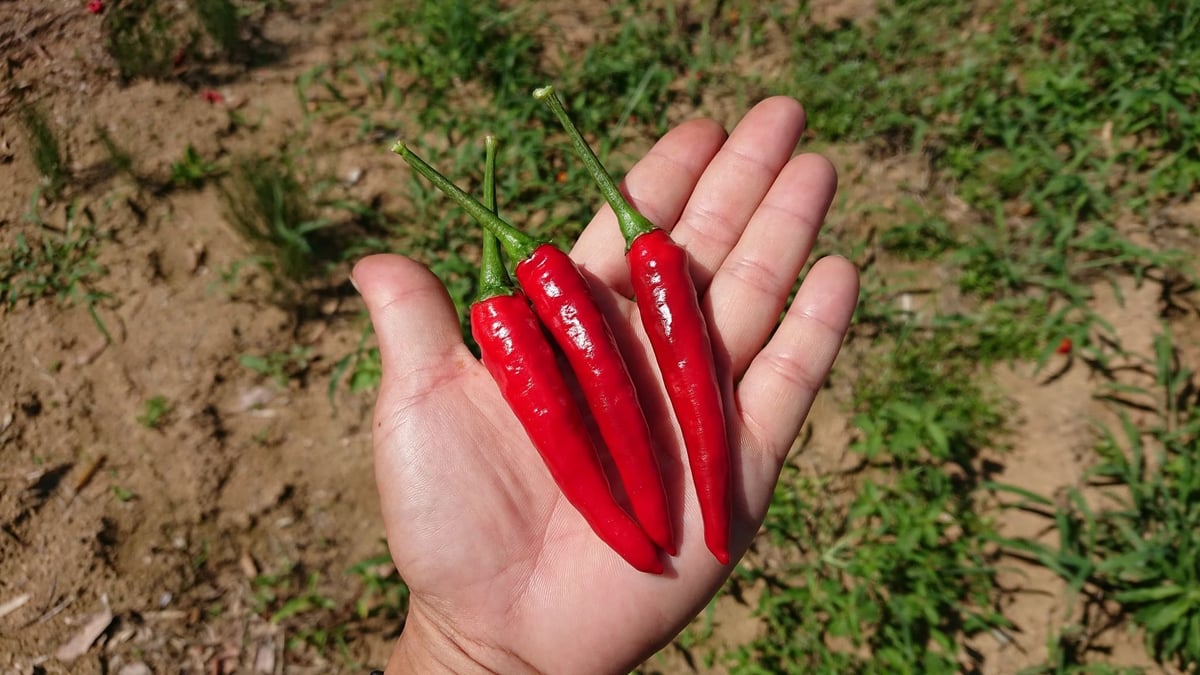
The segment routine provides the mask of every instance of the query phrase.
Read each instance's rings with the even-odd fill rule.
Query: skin
[[[441,282],[422,265],[401,256],[371,256],[354,267],[353,279],[366,301],[380,344],[384,372],[374,418],[375,469],[390,550],[398,570],[411,588],[411,610],[386,672],[625,673],[669,642],[712,598],[733,567],[719,565],[704,545],[700,516],[679,435],[631,297],[623,240],[606,205],[586,228],[570,255],[585,271],[627,357],[654,432],[681,549],[662,576],[638,573],[600,542],[560,494],[487,373],[462,344],[453,306]],[[827,159],[810,153],[791,156],[806,123],[802,107],[791,98],[775,97],[755,105],[729,135],[712,120],[684,122],[664,136],[630,172],[623,188],[633,205],[687,248],[714,342],[723,383],[733,458],[733,561],[743,556],[763,519],[787,453],[843,341],[858,294],[858,273],[847,260],[833,256],[814,263],[778,329],[774,330],[790,289],[807,260],[836,188],[836,173]]]

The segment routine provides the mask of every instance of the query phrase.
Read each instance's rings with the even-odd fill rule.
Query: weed
[[[851,449],[863,459],[854,493],[838,500],[826,481],[806,479],[790,470],[776,494],[764,528],[775,540],[810,554],[789,566],[784,577],[768,577],[753,569],[744,573],[769,585],[758,606],[768,632],[734,654],[734,672],[959,672],[958,641],[965,635],[1006,624],[1002,616],[991,609],[994,573],[983,547],[992,526],[978,511],[975,457],[981,448],[993,446],[1004,422],[996,403],[980,390],[973,376],[973,360],[955,354],[957,333],[942,328],[918,339],[902,339],[874,356],[882,362],[863,375],[856,394],[854,423],[860,434]],[[830,645],[840,643],[850,647],[839,651]]]
[[[193,145],[188,144],[181,159],[172,163],[170,183],[177,187],[197,188],[201,187],[209,180],[219,176],[223,173],[216,163],[202,158]]]
[[[198,549],[191,561],[193,568],[197,570],[203,569],[208,563],[211,551],[211,546],[209,541],[206,539],[200,542]]]
[[[240,59],[246,46],[242,36],[242,16],[236,5],[230,0],[197,0],[193,6],[203,30],[222,51]]]
[[[271,615],[269,620],[273,623],[279,623],[288,618],[317,610],[333,608],[335,604],[332,600],[325,596],[318,590],[319,576],[315,571],[308,575],[305,587],[301,592],[284,600],[277,609]]]
[[[369,324],[364,327],[354,351],[341,359],[334,366],[328,388],[328,397],[332,403],[341,380],[348,372],[347,386],[352,393],[375,390],[382,378],[382,369],[380,353],[378,347],[367,347],[367,340],[374,334]]]
[[[37,226],[36,235],[31,238],[22,233],[17,233],[13,248],[0,250],[0,296],[10,309],[20,301],[33,302],[51,295],[64,303],[83,302],[98,328],[108,338],[109,334],[95,309],[109,295],[95,289],[93,283],[106,272],[96,259],[100,238],[90,212],[72,204],[65,209],[65,224],[61,229],[43,221],[37,208],[38,196],[34,194],[27,218]]]
[[[261,574],[252,581],[255,591],[255,611],[268,616],[271,623],[279,623],[287,619],[319,610],[329,609],[335,606],[334,601],[321,593],[318,587],[320,578],[318,573],[314,572],[305,573],[296,563],[285,562],[281,563],[277,571],[269,574]]]
[[[227,219],[242,236],[255,248],[264,266],[275,278],[277,289],[285,292],[321,271],[320,264],[338,258],[337,244],[322,232],[332,222],[318,216],[316,206],[298,177],[290,161],[272,157],[251,157],[235,161],[231,174],[219,187]]]
[[[143,426],[150,429],[158,429],[164,424],[167,418],[174,409],[166,397],[161,395],[156,395],[145,401],[142,413],[137,417],[137,421]]]
[[[135,493],[128,489],[114,484],[111,489],[114,497],[121,502],[128,502],[132,500],[136,497]]]
[[[42,178],[44,187],[43,192],[48,199],[54,200],[69,178],[66,156],[60,145],[58,135],[42,111],[31,105],[26,105],[20,109],[20,119],[25,128],[30,147],[32,159]]]
[[[657,132],[665,131],[667,102],[670,98],[669,89],[683,70],[690,68],[702,69],[705,64],[692,53],[692,43],[678,31],[670,9],[657,10],[662,14],[639,20],[629,20],[629,7],[616,4],[610,10],[610,20],[618,27],[602,40],[591,45],[578,57],[580,68],[569,71],[561,80],[561,93],[576,122],[582,129],[607,130],[597,148],[606,152],[631,119],[647,124]]]
[[[914,219],[891,227],[881,234],[880,245],[886,250],[905,260],[937,260],[948,251],[958,247],[959,242],[946,220],[930,216],[922,210],[917,212]]]
[[[390,620],[403,619],[407,613],[410,591],[396,571],[389,554],[385,553],[361,561],[350,568],[349,573],[360,581],[363,588],[354,604],[355,615],[360,620],[378,616]]]
[[[1095,602],[1110,599],[1120,604],[1145,633],[1148,648],[1158,660],[1181,665],[1200,662],[1200,546],[1193,535],[1200,520],[1200,459],[1195,450],[1200,434],[1200,413],[1190,401],[1193,373],[1179,364],[1169,332],[1155,338],[1155,389],[1123,387],[1156,402],[1156,416],[1148,425],[1138,427],[1122,409],[1120,430],[1103,428],[1096,449],[1098,463],[1088,471],[1089,483],[1101,490],[1107,502],[1100,509],[1089,505],[1078,488],[1072,491],[1067,505],[1057,507],[1045,497],[1008,487],[1035,508],[1050,509],[1060,535],[1057,547],[1026,540],[1005,541],[1011,551],[1029,555],[1062,576],[1077,593],[1088,583],[1103,593]]]
[[[307,371],[311,357],[311,348],[299,345],[293,345],[288,351],[272,352],[264,355],[242,354],[239,358],[239,364],[261,375],[268,377],[282,388],[286,388],[291,379],[303,376]]]
[[[172,75],[176,56],[179,52],[179,43],[172,32],[177,20],[163,13],[155,0],[131,0],[127,2],[117,3],[107,10],[102,24],[105,48],[116,63],[122,77],[130,80],[140,78],[166,79]]]
[[[428,102],[421,114],[449,110],[449,95],[467,82],[484,83],[499,92],[499,97],[506,102],[515,101],[518,96],[527,99],[530,90],[537,82],[538,47],[534,39],[522,31],[519,12],[503,9],[496,0],[451,0],[444,2],[417,0],[414,7],[404,2],[375,26],[376,35],[388,37],[380,54],[385,62],[418,76],[419,94]]]

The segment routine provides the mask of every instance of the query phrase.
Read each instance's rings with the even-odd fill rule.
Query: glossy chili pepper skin
[[[648,425],[637,396],[636,389],[610,328],[593,297],[587,281],[566,253],[549,244],[543,244],[516,267],[516,275],[538,315],[569,362],[617,469],[636,518],[648,535],[671,556],[677,552],[671,526],[671,516]]]
[[[690,272],[687,252],[630,205],[570,118],[552,86],[535,89],[534,96],[546,104],[567,133],[580,158],[611,207],[627,245],[627,261],[643,327],[647,333],[683,437],[703,519],[706,545],[721,564],[729,563],[729,531],[731,518],[730,451],[721,393],[707,327]]]
[[[730,455],[723,401],[717,377],[710,337],[690,272],[688,255],[664,230],[656,229],[634,239],[626,257],[639,311],[682,433],[703,519],[706,545],[721,564],[729,563],[729,538],[731,511],[730,480]]]
[[[480,348],[483,362],[498,385],[504,398],[524,428],[563,494],[604,542],[635,568],[645,573],[660,574],[664,570],[655,545],[614,499],[583,418],[557,365],[555,354],[526,298],[519,291],[509,295],[498,295],[475,303],[471,310],[472,333]]]
[[[593,412],[623,477],[628,470],[621,467],[623,458],[637,456],[639,462],[629,472],[637,489],[626,489],[636,510],[639,503],[661,502],[661,516],[653,516],[663,524],[654,529],[662,536],[664,549],[675,551],[665,497],[649,437],[648,425],[637,403],[636,392],[623,359],[583,276],[566,254],[550,245],[538,242],[501,219],[490,209],[467,194],[409,150],[401,140],[392,147],[417,171],[463,208],[500,242],[512,258],[520,261],[516,268],[518,278],[542,320],[571,363],[583,364],[589,370],[580,370],[577,378],[589,402],[600,402]],[[619,412],[618,420],[607,421],[610,410]],[[547,367],[553,367],[553,358],[546,361]]]

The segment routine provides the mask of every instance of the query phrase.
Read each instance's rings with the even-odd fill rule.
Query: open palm
[[[373,422],[376,474],[392,558],[412,591],[409,617],[388,672],[471,671],[581,673],[626,671],[666,643],[706,604],[730,572],[709,554],[678,431],[632,301],[622,239],[610,209],[604,207],[583,232],[571,254],[588,277],[627,358],[656,439],[680,548],[661,577],[637,572],[604,545],[560,493],[485,369],[462,344],[454,308],[440,281],[421,265],[400,256],[373,256],[358,263],[352,276],[365,299],[379,339],[384,373]],[[836,187],[835,172],[820,155],[791,155],[805,124],[803,110],[794,100],[774,97],[755,106],[729,136],[713,121],[689,121],[666,134],[628,174],[624,188],[633,205],[689,251],[724,381],[734,468],[733,560],[745,551],[763,519],[784,458],[842,342],[857,295],[857,272],[842,258],[827,258],[813,265],[781,324],[777,320],[807,258]]]

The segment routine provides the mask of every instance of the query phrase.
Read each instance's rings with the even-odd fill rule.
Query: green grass
[[[228,176],[218,187],[224,208],[225,217],[239,234],[246,239],[257,256],[256,260],[272,275],[277,293],[287,302],[294,301],[299,289],[304,282],[325,271],[323,265],[340,257],[337,243],[325,230],[335,223],[321,215],[310,189],[287,158],[256,156],[236,159]]]
[[[181,158],[171,164],[171,173],[170,184],[175,187],[188,188],[201,188],[211,179],[221,176],[223,172],[216,162],[206,159],[200,155],[193,145],[189,144]]]
[[[44,221],[38,208],[38,194],[34,193],[26,219],[37,228],[28,235],[23,231],[18,231],[11,246],[0,250],[0,298],[9,310],[21,303],[32,303],[50,297],[66,307],[79,302],[86,307],[98,329],[108,339],[112,339],[97,310],[100,304],[111,296],[95,287],[107,270],[96,259],[103,236],[97,231],[91,212],[73,203],[64,209],[64,222],[61,226]]]
[[[54,200],[66,184],[69,178],[66,155],[59,139],[59,133],[50,122],[43,111],[33,105],[26,105],[19,110],[19,118],[25,130],[30,152],[31,158],[43,181],[43,193],[49,200]]]
[[[102,25],[104,34],[104,47],[115,62],[122,78],[129,80],[141,78],[164,79],[171,77],[174,71],[176,54],[191,40],[187,35],[181,38],[177,30],[177,17],[155,0],[132,0],[114,4],[106,9]]]
[[[1082,593],[1085,583],[1096,589],[1083,600],[1090,603],[1117,602],[1144,631],[1149,652],[1159,661],[1183,666],[1200,661],[1200,546],[1194,536],[1200,521],[1200,413],[1196,405],[1192,370],[1181,365],[1169,332],[1156,337],[1153,365],[1154,386],[1138,388],[1122,387],[1124,394],[1135,395],[1155,413],[1150,424],[1135,425],[1126,406],[1115,402],[1121,423],[1118,429],[1102,428],[1095,450],[1098,461],[1089,469],[1088,485],[1102,494],[1102,503],[1096,507],[1076,488],[1065,506],[1058,506],[1046,496],[1024,495],[1028,503],[1051,511],[1061,536],[1058,547],[1026,542],[1010,542],[1015,552],[1030,555],[1065,578],[1076,593]]]
[[[351,393],[374,391],[378,386],[382,377],[381,355],[378,347],[370,346],[369,341],[373,334],[369,320],[364,316],[364,326],[355,350],[338,361],[334,366],[328,388],[328,397],[331,403],[335,402],[338,389],[344,379],[347,387]]]
[[[142,426],[151,429],[158,429],[165,423],[168,417],[173,410],[173,407],[167,398],[161,395],[156,395],[145,401],[142,413],[138,415],[137,420]]]
[[[280,388],[286,388],[292,379],[303,377],[308,370],[311,358],[311,348],[300,345],[293,345],[289,350],[260,354],[241,354],[238,362],[244,367],[262,376],[269,378]]]
[[[252,610],[287,634],[286,647],[292,652],[313,651],[328,658],[335,657],[342,667],[351,670],[361,670],[366,667],[355,660],[350,652],[349,643],[364,634],[394,635],[402,625],[408,606],[409,590],[395,570],[387,552],[360,560],[335,578],[323,579],[320,573],[292,560],[284,559],[277,562],[272,569],[260,573],[251,580]],[[345,601],[335,599],[341,588],[354,588],[352,599]]]
[[[776,546],[801,557],[782,572],[741,568],[741,578],[766,583],[758,608],[766,627],[765,635],[729,655],[733,673],[777,672],[960,672],[959,641],[984,629],[1005,626],[1007,621],[993,608],[994,569],[985,548],[994,526],[980,513],[981,489],[976,456],[1002,435],[1003,418],[997,402],[976,384],[972,359],[958,352],[957,331],[941,330],[925,336],[903,336],[880,347],[858,379],[854,423],[858,438],[850,448],[859,459],[851,489],[845,476],[838,480],[807,477],[792,467],[783,480],[790,488],[778,490],[764,529]]]
[[[192,4],[196,15],[203,30],[221,51],[236,57],[242,55],[247,45],[243,38],[243,17],[237,6],[230,0],[198,0]]]
[[[102,25],[105,49],[113,60],[122,79],[127,82],[138,79],[180,80],[195,86],[209,83],[214,79],[229,77],[231,73],[244,73],[247,69],[271,63],[283,56],[279,46],[263,38],[262,23],[270,12],[287,11],[288,2],[239,0],[200,0],[190,3],[174,3],[167,0],[124,0],[107,4]]]

